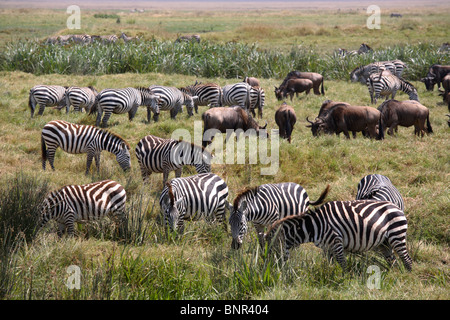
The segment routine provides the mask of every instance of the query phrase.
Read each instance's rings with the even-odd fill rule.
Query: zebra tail
[[[429,133],[433,133],[433,132],[429,118],[429,114],[427,117],[427,132]]]
[[[310,202],[310,206],[311,205],[315,206],[321,204],[323,202],[327,195],[329,191],[330,187],[329,183],[326,188],[324,190],[320,196],[316,201],[312,202]]]
[[[378,131],[378,135],[377,140],[383,140],[384,138],[384,132],[382,122],[383,124],[382,117],[383,116],[380,116],[379,121]]]
[[[32,94],[30,90],[28,105],[31,111],[31,116],[33,119],[34,110],[32,102]]]
[[[41,138],[41,148],[42,158],[42,162],[44,165],[47,160],[47,150],[45,141],[42,135]]]
[[[98,94],[95,98],[95,102],[94,103],[91,107],[88,114],[89,115],[97,113],[98,103],[98,99],[99,101],[98,96],[99,96]]]

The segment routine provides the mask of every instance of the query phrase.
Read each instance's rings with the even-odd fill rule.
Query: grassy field
[[[347,255],[351,271],[344,273],[336,263],[330,264],[318,249],[309,244],[294,250],[286,264],[269,256],[258,247],[255,231],[251,226],[242,249],[237,252],[231,249],[231,236],[220,227],[192,221],[178,238],[166,236],[162,225],[158,201],[163,175],[154,174],[147,185],[142,183],[134,149],[139,140],[150,133],[169,138],[176,129],[185,128],[192,134],[206,108],[202,107],[191,119],[184,112],[173,121],[163,112],[158,123],[146,123],[146,109],[141,108],[131,123],[125,115],[112,115],[109,129],[125,138],[132,147],[132,170],[123,174],[113,155],[103,152],[100,172],[85,176],[86,155],[73,155],[58,151],[55,162],[56,171],[41,171],[40,131],[49,120],[60,119],[82,124],[95,124],[95,117],[71,112],[67,114],[47,107],[43,115],[30,119],[28,105],[28,90],[36,84],[91,85],[98,89],[158,84],[179,87],[199,81],[224,84],[235,83],[237,79],[214,76],[206,77],[178,73],[62,74],[35,74],[18,71],[0,71],[0,175],[1,179],[0,298],[9,300],[24,299],[196,299],[200,300],[259,299],[430,299],[449,300],[450,259],[449,214],[450,210],[449,187],[450,158],[447,148],[450,132],[445,115],[448,111],[437,92],[426,92],[422,82],[411,81],[418,89],[420,101],[430,109],[430,118],[434,133],[421,138],[414,136],[413,128],[400,128],[397,136],[378,141],[366,139],[360,135],[355,139],[332,136],[313,137],[306,125],[306,117],[315,117],[324,99],[344,101],[357,105],[371,105],[366,86],[343,79],[326,80],[324,96],[304,95],[290,102],[298,116],[291,143],[279,141],[279,168],[274,175],[261,175],[260,170],[268,164],[212,164],[213,172],[224,178],[229,186],[231,202],[242,188],[272,182],[292,181],[303,185],[311,199],[316,199],[328,183],[331,187],[327,200],[347,200],[355,198],[358,181],[366,174],[379,173],[389,177],[404,196],[408,221],[408,248],[413,259],[413,271],[408,274],[400,264],[388,269],[380,255]],[[263,11],[253,12],[192,12],[170,11],[145,13],[138,16],[127,12],[108,10],[121,16],[120,26],[113,20],[93,18],[93,14],[107,11],[93,9],[87,14],[84,32],[105,34],[121,30],[150,39],[154,36],[163,41],[176,39],[176,34],[198,32],[211,43],[233,41],[252,44],[255,40],[252,34],[266,34],[257,41],[262,48],[288,50],[295,44],[310,46],[323,55],[341,45],[355,50],[363,40],[379,50],[385,45],[426,42],[435,46],[447,40],[443,30],[448,27],[448,15],[441,11],[432,11],[421,14],[411,8],[412,16],[388,26],[397,36],[385,30],[378,33],[362,28],[350,36],[334,27],[342,20],[358,26],[365,24],[365,14],[316,12]],[[76,237],[57,239],[53,223],[34,236],[31,226],[36,213],[34,208],[41,194],[67,184],[82,184],[107,178],[114,179],[126,187],[128,198],[127,212],[130,220],[124,236],[117,236],[109,220],[79,226]],[[42,39],[51,34],[65,33],[65,11],[39,9],[32,22],[30,11],[2,9],[10,21],[0,20],[0,46],[18,38],[17,33]],[[260,80],[266,92],[266,104],[261,124],[267,123],[273,140],[278,135],[273,113],[281,103],[274,98],[273,87],[280,85],[281,77],[265,77]],[[73,264],[81,268],[81,289],[68,289],[66,285],[68,277],[67,268]],[[370,274],[366,272],[372,264],[380,267],[381,283],[378,289],[369,289]],[[310,37],[299,34],[295,41],[288,34],[308,19],[314,32]],[[18,215],[32,219],[13,228],[7,222],[19,220]],[[412,28],[397,29],[393,24],[416,21]],[[185,167],[183,175],[195,174],[194,168]],[[244,26],[243,17],[253,19],[251,24]],[[30,21],[24,34],[21,21]],[[397,99],[406,100],[408,96],[399,92]],[[278,31],[281,17],[285,31]]]

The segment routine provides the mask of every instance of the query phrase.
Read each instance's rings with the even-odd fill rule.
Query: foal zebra
[[[359,200],[368,200],[389,201],[394,204],[398,206],[404,212],[404,202],[402,197],[400,193],[397,188],[393,185],[391,181],[388,177],[378,174],[371,174],[367,175],[361,179],[358,185],[356,199]]]
[[[38,115],[42,115],[44,111],[45,107],[57,106],[63,108],[66,104],[66,91],[68,87],[59,86],[55,85],[38,85],[30,89],[28,106],[29,105],[31,112],[31,118],[33,118],[36,106],[39,105],[39,110]]]
[[[198,113],[198,106],[220,107],[222,98],[222,89],[219,85],[214,83],[200,84],[195,84],[180,88],[181,91],[191,96],[197,96],[197,100],[195,101],[194,108],[196,113]]]
[[[260,245],[264,246],[264,240],[262,236],[265,227],[269,226],[279,219],[289,215],[296,215],[301,214],[307,210],[309,205],[316,205],[322,203],[328,192],[329,186],[324,190],[318,200],[314,202],[310,202],[309,198],[303,187],[296,183],[288,182],[290,183],[266,184],[253,188],[249,188],[238,194],[234,201],[233,206],[229,204],[230,216],[229,220],[232,236],[232,249],[239,249],[243,241],[244,236],[247,232],[248,226],[248,221],[252,221],[256,229],[259,239]]]
[[[159,200],[161,209],[164,216],[164,221],[171,231],[178,231],[182,233],[184,230],[184,220],[197,220],[204,219],[208,222],[218,221],[223,223],[225,230],[227,227],[225,218],[226,210],[226,203],[228,195],[228,187],[224,180],[215,174],[211,173],[203,173],[192,176],[180,178],[174,178],[167,183],[162,192]]]
[[[192,96],[174,87],[161,86],[157,85],[153,85],[148,88],[154,95],[158,97],[158,112],[154,112],[154,116],[153,118],[155,122],[158,121],[159,115],[159,111],[164,110],[169,110],[171,118],[175,119],[178,112],[182,110],[182,105],[185,105],[189,116],[193,116],[194,102],[197,98],[197,96]],[[147,107],[147,119],[150,123],[151,114],[150,109],[151,108]]]
[[[150,175],[154,172],[159,173],[163,172],[163,188],[165,185],[170,171],[174,171],[177,178],[181,176],[183,165],[191,165],[195,166],[197,173],[206,173],[211,171],[211,154],[201,146],[194,145],[189,142],[170,139],[165,139],[152,135],[148,135],[140,140],[136,147],[135,152],[140,168],[143,180],[147,181]]]
[[[90,111],[96,102],[96,98],[98,94],[95,88],[91,86],[87,87],[77,87],[69,87],[66,92],[66,113],[69,112],[70,105],[73,105],[76,112],[81,112],[83,107],[86,112]]]
[[[128,170],[131,166],[129,147],[128,143],[119,136],[107,131],[102,130],[93,126],[83,125],[79,125],[60,120],[54,120],[46,124],[42,130],[41,138],[42,160],[42,166],[44,171],[46,168],[46,161],[48,160],[52,169],[55,170],[54,165],[54,159],[56,150],[59,146],[63,151],[74,154],[87,153],[87,157],[86,176],[89,172],[93,157],[95,160],[98,172],[100,165],[100,157],[101,151],[105,150],[116,155],[116,159],[123,170]]]
[[[96,108],[91,108],[90,114],[97,111],[96,126],[99,126],[101,121],[103,127],[106,127],[108,121],[112,113],[119,114],[128,113],[130,122],[133,119],[139,106],[143,105],[154,110],[155,114],[159,114],[158,103],[157,97],[147,88],[140,87],[136,88],[128,87],[129,88],[117,89],[103,89],[97,96]],[[102,120],[103,111],[105,114]]]
[[[362,252],[374,249],[379,249],[390,263],[394,262],[393,249],[401,258],[407,270],[411,271],[412,260],[408,254],[406,244],[407,221],[403,211],[390,202],[383,202],[371,200],[354,200],[352,201],[335,201],[326,203],[318,208],[296,216],[289,216],[279,220],[271,226],[264,237],[272,236],[280,226],[285,238],[285,260],[289,257],[289,249],[304,243],[312,242],[327,253],[332,254],[345,271],[346,263],[344,251],[353,252]]]
[[[40,229],[50,220],[54,220],[59,223],[59,228],[57,232],[60,238],[66,230],[69,235],[73,235],[75,222],[96,220],[102,218],[107,215],[115,220],[124,221],[125,217],[126,190],[118,183],[111,180],[106,180],[84,185],[67,185],[58,190],[50,192],[41,205],[40,210]]]
[[[418,101],[418,94],[416,88],[412,84],[405,80],[394,75],[388,71],[383,71],[380,73],[371,74],[367,80],[367,85],[371,99],[371,103],[377,103],[377,99],[381,96],[385,96],[387,100],[391,94],[393,100],[397,91],[400,90],[408,94],[410,100],[414,100]]]

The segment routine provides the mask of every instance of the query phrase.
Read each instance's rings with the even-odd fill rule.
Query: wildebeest
[[[287,139],[290,144],[291,142],[291,136],[294,126],[296,122],[296,117],[295,110],[290,106],[285,103],[283,103],[277,110],[275,113],[275,121],[279,128],[279,135],[283,138]]]
[[[252,129],[264,137],[268,136],[266,130],[267,124],[262,127],[242,108],[238,106],[231,107],[218,107],[207,110],[202,114],[202,118],[204,126],[203,133],[203,146],[205,147],[212,142],[213,137],[217,133],[227,133],[227,141],[234,131],[238,138],[241,130],[245,131]]]
[[[400,18],[402,17],[402,14],[398,13],[391,13],[390,17],[393,18],[393,17]]]
[[[275,96],[276,96],[278,100],[282,100],[282,93],[283,89],[286,84],[287,81],[293,78],[308,79],[312,81],[313,83],[313,88],[314,94],[319,95],[321,94],[324,95],[324,80],[323,76],[318,73],[308,72],[292,71],[287,74],[287,75],[279,87],[275,87]],[[319,90],[320,85],[321,86],[321,90],[319,92]]]
[[[442,80],[443,80],[446,75],[450,73],[450,65],[443,65],[433,64],[430,68],[426,78],[434,78],[433,82],[438,85],[438,89],[440,88]],[[434,83],[429,89],[426,82],[425,83],[427,87],[427,90],[432,91],[434,87]]]
[[[252,86],[253,87],[260,87],[260,83],[259,79],[258,79],[254,77],[250,77],[246,76],[245,78],[244,76],[243,82],[245,82]]]
[[[297,79],[293,78],[288,80],[282,90],[282,98],[286,98],[288,94],[290,96],[290,100],[292,101],[294,94],[294,93],[298,95],[298,93],[305,92],[306,92],[306,96],[310,91],[313,87],[313,83],[311,80],[307,79]]]
[[[450,74],[448,74],[443,78],[442,83],[442,85],[444,89],[444,92],[442,92],[439,94],[443,96],[443,102],[445,102],[448,104],[448,108],[450,112]]]
[[[428,134],[433,132],[429,119],[429,112],[428,108],[424,106],[417,101],[413,100],[400,101],[394,100],[387,100],[380,105],[378,109],[381,113],[381,119],[383,124],[384,132],[389,126],[388,134],[393,136],[393,130],[397,130],[397,125],[408,127],[414,125],[415,129],[415,134],[423,136],[425,131],[425,120],[427,124],[427,132]]]
[[[351,106],[342,104],[338,104],[329,109],[329,111],[325,115],[319,118],[314,122],[307,120],[311,125],[306,126],[311,128],[313,135],[316,136],[322,131],[329,134],[334,134],[339,135],[342,131],[346,138],[350,139],[349,132],[366,132],[369,137],[379,140],[384,138],[383,134],[380,111],[372,107],[366,106]],[[377,124],[378,126],[378,135],[377,132]]]

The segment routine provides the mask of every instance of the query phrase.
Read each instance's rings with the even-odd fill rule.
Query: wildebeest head
[[[278,87],[278,88],[275,86],[274,85],[275,90],[274,90],[276,98],[278,99],[276,100],[280,100],[278,101],[282,100],[283,96],[282,98],[282,91],[281,87]]]
[[[427,77],[421,79],[420,81],[424,83],[427,91],[433,91],[434,87],[434,86],[436,83],[435,79],[436,78],[427,76]]]
[[[322,125],[324,122],[322,118],[316,118],[316,121],[314,122],[310,121],[307,116],[306,120],[311,124],[305,126],[311,128],[311,129],[313,136],[318,136],[322,128]]]

